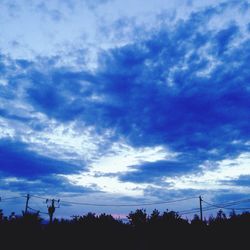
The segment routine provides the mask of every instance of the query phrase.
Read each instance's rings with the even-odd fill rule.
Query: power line
[[[33,211],[36,212],[41,213],[39,214],[44,214],[48,215],[48,213],[47,212],[43,212],[39,210],[29,207],[28,208],[28,209]]]
[[[250,207],[247,207],[243,208],[231,208],[229,209],[235,210],[250,210]],[[228,209],[230,208],[226,208]]]
[[[139,203],[133,204],[99,204],[95,203],[79,202],[70,201],[62,200],[61,203],[63,204],[82,205],[91,206],[95,206],[114,207],[121,207],[140,206],[144,206],[159,205],[175,203],[193,199],[195,199],[198,197],[190,197],[186,198],[179,199],[173,200],[171,200],[159,202]],[[32,197],[44,200],[46,201],[51,199],[36,195],[30,195],[30,199]],[[13,197],[5,198],[3,200],[13,199],[22,198],[26,198],[26,196],[21,196],[17,197]]]
[[[140,203],[134,204],[101,204],[93,203],[81,202],[77,202],[71,201],[61,200],[61,204],[68,204],[77,205],[94,206],[112,207],[122,207],[139,206],[143,206],[158,205],[174,203],[188,200],[192,199],[196,199],[198,197],[187,197],[189,198],[184,198],[175,200],[171,200],[159,202]],[[35,195],[30,195],[33,197],[44,200],[48,200],[48,198],[43,197]]]
[[[99,204],[93,203],[77,202],[65,201],[61,201],[61,203],[78,205],[95,206],[113,207],[127,207],[138,206],[136,207],[143,206],[160,205],[174,203],[188,200],[193,199],[198,197],[188,197],[190,198],[185,198],[176,200],[172,200],[159,202],[143,203],[131,204]]]
[[[68,205],[66,204],[73,205],[93,206],[104,207],[137,207],[144,206],[159,205],[170,204],[184,201],[194,199],[201,199],[200,195],[199,197],[193,196],[195,197],[189,197],[180,199],[155,202],[138,203],[134,204],[106,204],[100,203],[76,202],[68,200],[62,200],[60,201],[62,205]],[[250,199],[245,199],[218,204],[214,204],[206,201],[202,199],[202,203],[203,202],[209,206],[207,206],[202,208],[203,211],[208,211],[213,210],[217,208],[221,208],[233,210],[246,210],[250,209],[249,207],[241,208],[232,208],[229,206],[235,206],[245,202],[250,202]],[[197,207],[197,208],[190,209],[179,211],[178,214],[182,215],[198,213],[201,209]],[[43,200],[47,203],[49,202],[56,201],[55,199],[50,199],[37,195],[32,195],[28,196],[31,198],[35,198]],[[8,197],[0,199],[0,201],[5,201],[18,199],[22,198],[26,198],[27,200],[27,196],[18,196],[14,197]],[[46,212],[42,212],[39,210],[32,208],[27,205],[27,208],[34,211],[39,212],[39,213],[48,215],[50,213]]]
[[[200,208],[196,208],[192,209],[180,211],[178,213],[181,215],[189,214],[194,213],[199,213],[200,212]],[[201,210],[206,211],[212,210],[215,208],[211,208],[211,206],[207,206],[209,207],[205,207]]]
[[[20,199],[21,198],[25,198],[25,196],[19,196],[15,197],[11,197],[1,198],[1,200],[2,202],[10,200]]]
[[[223,206],[219,206],[214,204],[215,205],[210,205],[216,208],[221,208],[229,210],[249,210],[250,208],[250,207],[241,208],[235,207],[227,207],[232,205],[233,204],[228,204]],[[207,202],[206,202],[204,203],[211,204]],[[236,205],[240,204],[241,203],[237,203]]]
[[[230,202],[225,203],[217,204],[210,203],[204,200],[202,201],[205,203],[213,207],[220,208],[225,208],[225,209],[230,206],[235,205],[237,205],[244,202],[250,202],[250,199],[243,199],[245,200],[241,200]]]
[[[44,200],[48,200],[48,198],[43,197],[35,195],[31,195],[32,197]]]
[[[197,209],[193,209],[181,211],[179,212],[181,216],[182,215],[191,214],[198,213],[200,212],[200,208],[195,208]],[[208,207],[204,207],[202,210],[204,211],[202,212],[206,211],[215,210],[216,208],[209,206]]]
[[[200,210],[200,208],[194,208],[192,209],[184,210],[177,212],[181,215],[185,215],[187,214],[198,213]],[[208,211],[217,209],[219,207],[215,207],[211,205],[205,207],[204,206],[202,210],[204,211]],[[219,208],[221,208],[220,206]]]
[[[203,200],[202,201],[208,205],[210,206],[208,206],[203,208],[203,211],[210,211],[219,208],[223,208],[233,210],[245,210],[250,209],[250,208],[228,208],[228,206],[237,205],[244,202],[250,202],[250,199],[245,199],[241,200],[235,201],[219,204],[213,204]],[[194,209],[179,211],[180,215],[184,215],[188,214],[197,213],[199,212],[199,208],[194,208]]]

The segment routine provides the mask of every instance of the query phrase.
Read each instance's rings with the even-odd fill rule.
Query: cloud
[[[19,1],[15,1],[15,0],[11,2],[4,0],[2,1],[2,5],[3,9],[7,9],[6,10],[11,17],[14,18],[18,17],[19,12],[21,7],[20,5],[21,4],[17,2]]]
[[[149,184],[142,181],[135,181],[131,178],[127,178],[122,179],[123,173],[127,173],[129,177],[129,173],[136,171],[136,170],[131,164],[139,165],[146,161],[149,163],[153,163],[162,159],[170,159],[175,158],[176,154],[173,153],[162,147],[157,147],[153,148],[147,147],[143,148],[133,148],[123,143],[114,143],[102,156],[94,160],[89,163],[89,171],[82,172],[78,174],[62,175],[69,180],[72,184],[74,183],[80,186],[86,187],[90,187],[95,186],[99,190],[109,193],[124,195],[137,196],[141,196],[143,193],[143,189]]]
[[[248,187],[250,184],[250,175],[243,175],[239,176],[237,179],[226,181],[222,181],[222,184],[232,185],[235,186]]]
[[[227,47],[231,45],[235,36],[236,38],[239,31],[239,29],[236,24],[235,26],[234,24],[229,27],[225,29],[220,31],[216,34],[214,40],[215,38],[215,49],[219,57],[222,53],[227,51],[229,48]]]
[[[188,174],[189,171],[196,170],[197,172],[197,165],[192,162],[181,162],[176,159],[174,160],[169,160],[171,161],[166,160],[151,162],[146,162],[139,165],[133,166],[130,168],[135,171],[122,174],[121,173],[120,180],[124,181],[128,181],[138,183],[158,183],[163,180],[166,176],[170,177],[171,176],[177,176],[185,174]]]
[[[38,155],[34,151],[30,151],[24,143],[10,141],[8,140],[0,140],[0,170],[3,175],[9,176],[24,177],[28,179],[32,179],[52,174],[65,174],[75,172],[76,174],[79,170],[79,167],[64,162],[59,160],[52,159]]]
[[[163,24],[131,42],[124,45],[100,51],[98,58],[98,67],[94,70],[58,65],[59,58],[38,57],[33,60],[14,60],[2,55],[0,59],[1,66],[0,71],[6,84],[0,84],[0,92],[2,125],[5,129],[8,122],[13,130],[20,131],[22,126],[27,128],[33,139],[23,132],[21,140],[9,143],[2,141],[1,148],[7,157],[1,165],[4,172],[26,178],[30,178],[34,175],[62,174],[67,175],[79,171],[79,164],[72,163],[72,168],[65,158],[65,152],[72,153],[72,149],[82,154],[87,152],[73,146],[68,151],[64,140],[57,155],[51,146],[56,142],[47,135],[41,136],[40,131],[49,131],[54,135],[52,124],[62,124],[62,131],[74,124],[71,135],[75,138],[88,128],[96,136],[82,137],[81,144],[85,141],[96,141],[91,144],[94,148],[93,152],[98,152],[97,158],[108,152],[114,143],[124,140],[133,149],[162,147],[179,154],[175,160],[157,159],[153,162],[141,161],[124,167],[126,171],[130,166],[134,172],[118,174],[111,179],[102,175],[103,182],[102,189],[108,192],[118,184],[121,191],[124,182],[132,190],[138,186],[134,183],[155,182],[166,176],[181,176],[197,170],[199,174],[204,172],[200,166],[209,162],[209,168],[218,167],[218,163],[226,159],[236,158],[249,150],[250,132],[249,122],[250,116],[250,93],[249,84],[250,74],[248,69],[250,51],[249,38],[242,30],[242,24],[235,20],[224,23],[223,27],[214,25],[213,21],[230,10],[230,6],[242,6],[235,3],[225,4],[192,13],[187,19],[175,22],[173,26]],[[41,145],[53,153],[54,157],[45,156],[41,151]],[[83,180],[90,178],[93,184],[97,180],[83,172]],[[33,153],[28,147],[29,143],[37,146]],[[246,29],[249,25],[248,19],[243,25]],[[55,161],[55,155],[63,158]],[[50,138],[50,144],[43,141]],[[18,162],[23,168],[16,168]],[[109,186],[109,180],[116,184]],[[69,135],[66,131],[62,136]],[[109,136],[103,136],[109,131]],[[1,133],[6,137],[8,133]]]
[[[207,161],[203,163],[199,166],[200,171],[195,172],[179,177],[165,177],[165,182],[170,183],[173,189],[192,189],[215,190],[230,190],[233,192],[248,192],[249,188],[247,186],[235,185],[233,183],[243,176],[248,176],[250,172],[248,165],[250,160],[249,153],[243,153],[235,158],[218,161],[216,163]]]
[[[99,193],[97,192],[99,191],[93,189],[80,186],[73,185],[69,183],[67,179],[60,176],[55,175],[52,175],[48,176],[42,176],[41,178],[32,180],[24,178],[9,177],[0,179],[1,186],[1,190],[10,190],[13,192],[20,192],[24,194],[31,192],[34,194],[42,194],[42,195],[46,194],[47,196],[62,193],[62,192],[70,194],[70,193],[75,194]]]
[[[45,16],[49,16],[52,20],[57,22],[62,20],[64,17],[63,13],[56,9],[51,9],[44,3],[46,2],[40,2],[36,7],[36,11],[41,13]]]
[[[227,190],[223,190],[225,191],[222,191],[213,197],[211,200],[214,204],[219,204],[228,202],[244,200],[248,200],[248,202],[239,202],[239,204],[236,204],[229,207],[232,208],[240,208],[249,207],[249,197],[248,193],[235,192]],[[231,211],[233,210],[231,209],[230,209]]]
[[[85,0],[85,2],[88,7],[88,8],[93,9],[94,9],[100,6],[101,5],[106,4],[113,1],[114,0],[93,0],[95,1],[91,0]]]

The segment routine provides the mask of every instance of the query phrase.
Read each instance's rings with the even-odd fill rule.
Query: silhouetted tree
[[[148,220],[149,222],[149,223],[153,224],[157,224],[159,222],[161,215],[160,217],[160,212],[156,209],[154,209],[150,216]]]
[[[131,225],[136,227],[140,226],[144,226],[146,224],[147,220],[147,214],[145,209],[138,209],[134,212],[130,212],[128,216],[127,217]]]
[[[250,212],[245,212],[239,215],[232,211],[229,217],[220,209],[215,217],[211,216],[207,222],[201,222],[197,214],[191,221],[184,219],[176,212],[168,210],[162,213],[155,209],[149,216],[144,209],[138,209],[134,212],[130,212],[128,216],[129,223],[124,223],[108,214],[100,214],[99,216],[94,213],[90,213],[80,216],[73,216],[71,220],[62,219],[53,221],[54,223],[43,224],[41,219],[38,213],[27,213],[17,217],[13,212],[9,217],[5,217],[0,209],[0,235],[2,245],[7,244],[9,250],[13,248],[17,241],[21,249],[28,244],[33,247],[46,248],[48,243],[52,247],[61,249],[78,249],[80,244],[82,248],[94,250],[96,249],[123,250],[136,250],[140,249],[145,250],[172,249],[195,249],[199,247],[200,241],[204,243],[206,248],[213,249],[229,249],[233,247],[237,249],[248,249],[244,247],[248,243],[250,227]]]
[[[0,209],[0,224],[2,222],[4,218],[3,215],[3,211],[4,210]]]

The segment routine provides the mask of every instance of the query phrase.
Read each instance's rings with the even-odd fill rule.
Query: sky
[[[250,30],[250,1],[190,0],[38,0],[0,0],[0,194],[2,198],[23,196],[29,193],[40,197],[53,198],[79,203],[114,205],[105,207],[90,205],[63,204],[56,212],[57,216],[65,217],[90,211],[98,213],[104,212],[122,216],[137,207],[119,206],[114,204],[140,204],[196,197],[179,203],[156,205],[147,209],[174,210],[180,211],[198,207],[198,196],[202,195],[207,201],[217,203],[249,198],[250,186]],[[15,210],[18,214],[24,208],[25,198],[0,203],[0,207],[7,213]],[[30,201],[30,207],[46,212],[45,201],[34,196]]]

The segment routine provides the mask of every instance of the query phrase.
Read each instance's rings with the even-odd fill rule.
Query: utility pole
[[[26,215],[28,211],[28,205],[30,197],[30,196],[31,195],[27,194],[26,199],[25,212]]]
[[[53,216],[56,208],[59,208],[59,204],[60,200],[56,200],[54,199],[50,200],[48,199],[47,198],[46,203],[51,202],[51,205],[47,205],[49,217],[50,217],[50,223],[54,222],[53,221]],[[56,207],[55,205],[55,201],[58,205]]]
[[[4,210],[0,209],[0,223],[3,219],[3,211]],[[0,196],[0,201],[1,203],[2,199]]]
[[[202,207],[202,198],[200,195],[199,197],[200,211],[200,217],[201,223],[203,220]]]

